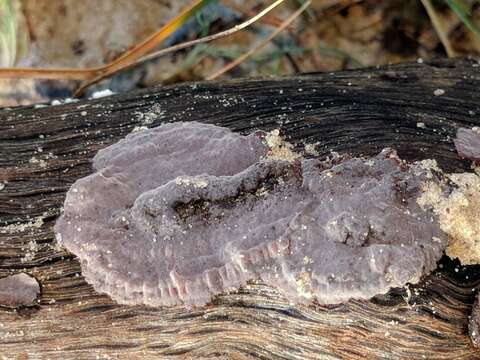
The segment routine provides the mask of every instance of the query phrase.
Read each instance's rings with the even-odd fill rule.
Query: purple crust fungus
[[[480,127],[473,127],[472,129],[462,128],[457,129],[457,135],[454,141],[456,149],[458,153],[462,158],[466,158],[471,160],[475,162],[480,162]]]
[[[291,218],[287,229],[279,239],[288,244],[288,254],[280,258],[262,277],[267,283],[278,287],[294,302],[307,302],[314,298],[321,304],[341,303],[352,298],[365,299],[387,292],[390,288],[418,282],[423,275],[433,270],[447,243],[445,235],[439,228],[431,212],[422,210],[414,200],[421,194],[423,181],[435,178],[431,170],[419,164],[409,166],[398,158],[396,152],[385,148],[378,156],[367,160],[356,158],[349,159],[324,170],[316,160],[302,160],[302,186],[298,190],[304,194],[304,202]]]
[[[184,304],[188,307],[203,305],[211,301],[213,295],[236,289],[248,280],[260,277],[268,284],[278,287],[291,302],[310,302],[314,299],[325,304],[338,303],[352,298],[367,299],[409,282],[417,282],[422,275],[434,269],[448,241],[438,226],[433,212],[417,205],[423,181],[435,179],[436,174],[418,164],[408,165],[399,159],[394,150],[386,149],[372,159],[351,158],[334,164],[293,156],[288,143],[283,148],[289,155],[286,160],[270,153],[268,135],[262,132],[244,136],[216,126],[192,122],[170,124],[128,135],[125,139],[99,152],[92,160],[96,173],[76,181],[67,194],[63,213],[55,227],[59,242],[80,258],[85,279],[98,291],[106,293],[119,303],[164,306]]]
[[[32,305],[40,293],[40,287],[36,279],[24,273],[18,273],[20,274],[11,275],[0,279],[0,306],[15,307]]]

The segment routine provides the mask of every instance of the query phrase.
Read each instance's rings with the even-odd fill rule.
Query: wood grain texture
[[[0,357],[19,359],[217,359],[480,359],[468,336],[468,318],[480,279],[480,266],[463,267],[445,257],[440,263],[440,268],[418,285],[396,290],[368,301],[353,301],[333,307],[291,305],[274,289],[257,282],[248,284],[237,292],[216,297],[212,305],[191,311],[180,308],[157,309],[116,305],[106,296],[97,294],[82,278],[79,264],[74,256],[56,246],[52,230],[68,188],[77,179],[91,173],[90,160],[98,150],[118,140],[138,126],[155,126],[165,121],[194,120],[222,125],[243,133],[280,128],[299,149],[314,142],[321,157],[333,151],[373,155],[386,145],[398,149],[400,156],[409,159],[435,158],[446,171],[464,171],[470,164],[457,158],[452,140],[458,127],[480,125],[480,73],[478,64],[469,60],[431,62],[427,64],[408,63],[387,67],[307,75],[298,77],[190,84],[152,89],[105,98],[42,108],[18,108],[0,111],[0,182],[6,185],[0,192],[0,277],[22,271],[36,276],[43,290],[37,306],[20,309],[0,308]],[[436,97],[434,91],[440,88],[446,92]]]

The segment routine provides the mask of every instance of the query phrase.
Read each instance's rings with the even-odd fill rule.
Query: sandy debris
[[[462,264],[480,264],[480,258],[480,176],[474,173],[448,174],[449,179],[457,186],[448,196],[444,194],[440,187],[432,182],[425,185],[424,192],[417,200],[418,204],[423,207],[432,207],[435,213],[438,215],[441,229],[451,237],[446,252],[446,254],[452,258],[458,258]]]
[[[146,126],[152,124],[155,120],[164,118],[166,113],[166,111],[159,105],[161,104],[155,104],[146,112],[142,112],[140,111],[135,113],[136,116],[138,121],[140,121],[143,126]]]
[[[311,289],[312,282],[310,273],[306,271],[302,271],[299,275],[296,280],[297,289],[296,289],[299,295],[302,296],[307,299],[311,299],[313,296]]]
[[[39,249],[39,246],[36,241],[32,240],[33,241],[28,242],[27,247],[24,249],[22,250],[25,250],[25,255],[19,260],[23,263],[29,262],[33,260],[35,257],[35,256]]]
[[[309,155],[316,156],[316,157],[320,156],[320,154],[318,150],[316,148],[319,144],[319,142],[315,142],[317,143],[311,143],[305,144],[305,152]]]
[[[175,178],[175,183],[180,186],[188,186],[192,185],[196,188],[204,188],[208,186],[208,182],[206,178],[201,176],[177,176],[179,177]]]
[[[270,132],[265,136],[265,140],[267,145],[270,149],[268,155],[267,153],[267,158],[273,160],[282,160],[291,162],[300,157],[301,155],[293,151],[293,145],[285,141],[280,135],[279,129],[275,129]]]
[[[44,220],[49,214],[50,213],[46,212],[41,215],[32,219],[29,221],[25,223],[16,223],[3,226],[0,227],[0,233],[5,233],[10,234],[22,232],[32,229],[36,229],[41,228],[44,223],[43,219]]]

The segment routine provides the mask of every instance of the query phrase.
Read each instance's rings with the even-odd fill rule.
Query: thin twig
[[[440,19],[437,14],[430,0],[421,0],[422,3],[425,9],[440,40],[446,52],[448,57],[455,57],[456,54],[452,46],[444,29]]]
[[[74,95],[74,96],[78,97],[90,86],[118,72],[157,58],[166,54],[173,52],[199,44],[208,42],[231,35],[244,29],[260,19],[279,5],[285,1],[283,0],[276,0],[276,1],[254,16],[244,22],[224,31],[201,38],[181,43],[152,53],[143,57],[132,63],[116,67],[114,71],[105,72],[92,79],[87,81],[78,88]]]
[[[308,0],[296,11],[289,17],[274,31],[266,38],[262,41],[250,49],[245,53],[235,60],[225,66],[221,69],[207,77],[207,80],[212,80],[223,74],[228,71],[235,67],[241,63],[257,51],[265,46],[274,38],[279,34],[286,28],[299,16],[306,10],[312,1]]]

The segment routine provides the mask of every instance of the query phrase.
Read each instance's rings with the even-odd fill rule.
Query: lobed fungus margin
[[[275,132],[268,134],[261,132],[244,136],[216,126],[191,122],[169,124],[129,135],[123,140],[99,152],[92,160],[96,173],[76,181],[67,194],[64,210],[55,227],[59,242],[80,258],[85,279],[98,291],[106,293],[120,303],[165,306],[183,304],[189,307],[207,304],[215,294],[236,289],[248,280],[260,277],[268,284],[278,287],[291,302],[337,303],[353,298],[366,299],[408,282],[417,282],[425,274],[434,269],[447,244],[447,238],[437,223],[437,214],[429,207],[422,208],[417,202],[427,182],[436,184],[442,193],[446,191],[441,172],[418,163],[406,164],[392,149],[386,149],[374,158],[341,158],[328,162],[303,158]]]

